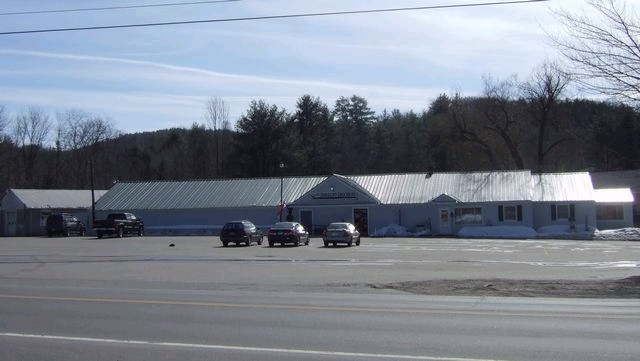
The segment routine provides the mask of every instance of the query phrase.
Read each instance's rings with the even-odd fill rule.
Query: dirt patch
[[[578,298],[640,298],[640,276],[633,276],[622,279],[614,280],[531,280],[497,279],[445,280],[437,280],[398,282],[386,284],[370,284],[369,286],[376,289],[390,289],[424,295],[468,296],[526,297],[555,297]]]

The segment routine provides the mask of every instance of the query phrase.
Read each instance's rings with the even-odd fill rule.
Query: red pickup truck
[[[144,224],[142,220],[131,213],[110,213],[105,220],[95,220],[93,224],[93,228],[98,238],[102,238],[106,235],[116,236],[120,238],[127,234],[142,236],[144,233]]]

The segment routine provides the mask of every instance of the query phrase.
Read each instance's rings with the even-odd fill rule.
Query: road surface
[[[637,360],[640,356],[640,304],[637,300],[464,297],[423,296],[372,288],[369,284],[434,278],[519,277],[534,275],[541,279],[564,278],[587,279],[636,275],[640,244],[631,242],[530,241],[500,241],[445,239],[364,239],[361,247],[324,249],[316,238],[308,247],[221,247],[208,237],[173,238],[151,237],[100,240],[76,237],[47,239],[0,239],[0,359],[5,360],[281,360],[456,360],[465,361],[512,360]]]

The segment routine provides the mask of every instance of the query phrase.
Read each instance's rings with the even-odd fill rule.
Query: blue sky
[[[80,109],[110,118],[118,129],[128,133],[191,126],[194,122],[205,123],[205,103],[212,97],[220,97],[230,105],[230,121],[235,122],[247,109],[250,101],[261,99],[293,112],[298,98],[306,93],[318,97],[332,107],[338,97],[356,94],[365,98],[377,113],[385,109],[423,111],[439,94],[459,91],[464,95],[475,95],[483,90],[482,76],[488,74],[500,78],[516,74],[523,80],[543,61],[558,58],[545,33],[558,25],[550,10],[560,7],[571,10],[584,8],[584,0],[553,0],[533,3],[384,13],[227,22],[151,27],[9,35],[0,36],[0,105],[4,105],[12,117],[30,107],[38,107],[52,116],[70,109]],[[479,3],[472,0],[369,0],[365,1],[291,0],[243,0],[220,3],[93,11],[0,16],[0,32],[43,29],[183,21],[406,7]],[[0,0],[1,13],[189,2],[185,0],[131,0],[83,1]]]

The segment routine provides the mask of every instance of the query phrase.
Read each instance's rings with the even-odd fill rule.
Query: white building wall
[[[621,205],[623,209],[623,220],[597,220],[597,227],[599,230],[614,229],[618,229],[630,227],[633,227],[634,223],[633,216],[633,204],[631,203],[616,204]],[[608,205],[612,205],[609,202]]]
[[[575,225],[583,230],[587,227],[596,228],[596,212],[595,201],[578,201],[574,202],[568,201],[563,202],[537,202],[533,204],[534,215],[534,223],[533,228],[537,230],[544,226],[563,225],[571,225],[568,219],[560,219],[552,220],[551,205],[575,205]]]

